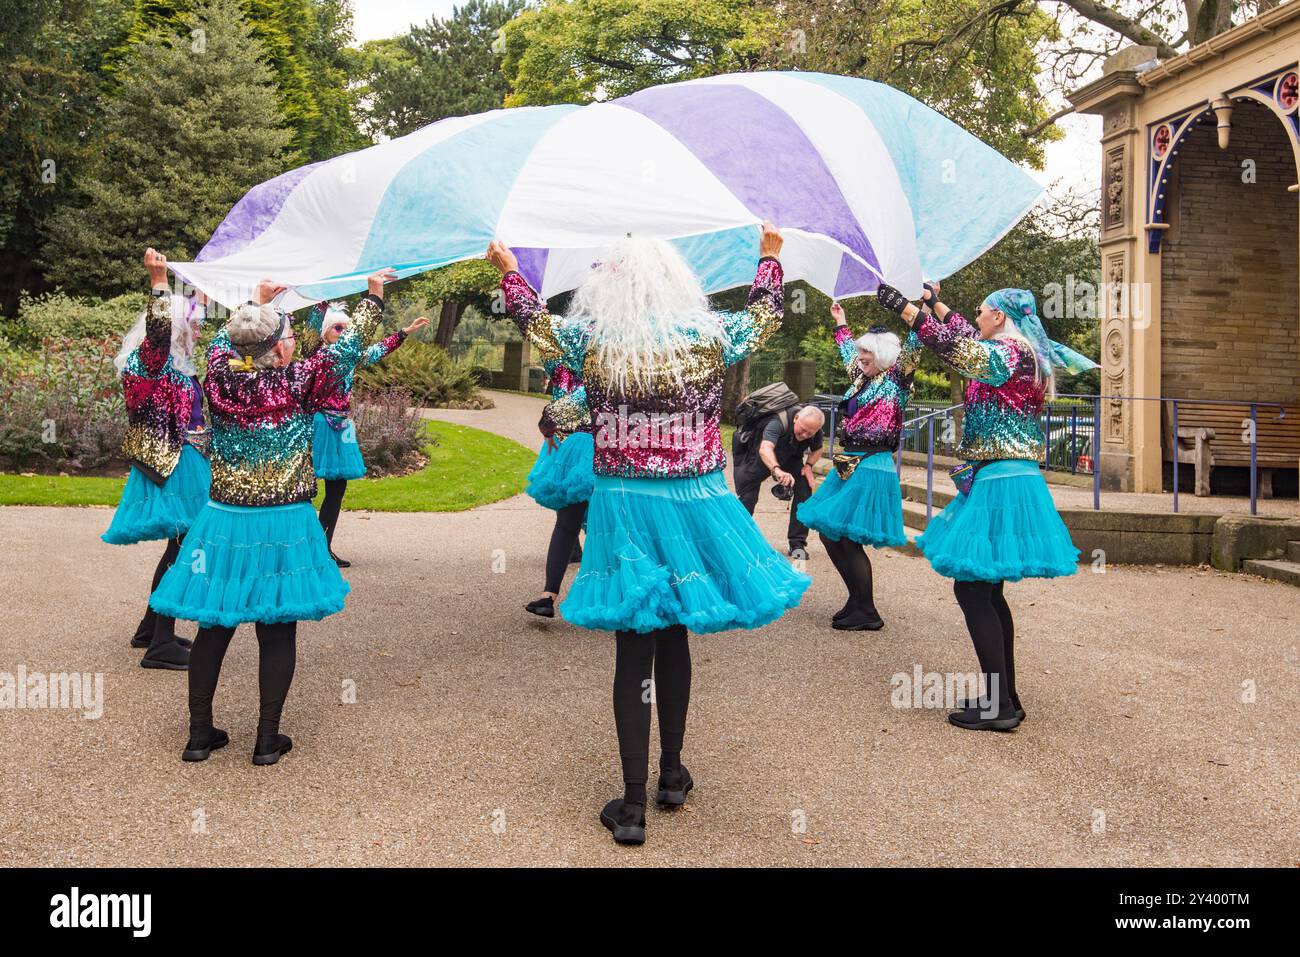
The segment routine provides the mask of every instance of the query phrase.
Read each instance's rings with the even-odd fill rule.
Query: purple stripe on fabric
[[[833,293],[837,297],[853,293],[874,292],[879,288],[880,278],[869,270],[853,257],[843,253]]]
[[[297,168],[254,187],[237,202],[195,258],[196,262],[212,261],[234,254],[248,245],[270,226],[278,215],[293,189],[312,171],[328,161],[322,161]]]
[[[760,94],[736,84],[673,84],[640,91],[613,102],[647,117],[676,138],[751,211],[783,228],[796,228],[833,238],[879,269],[879,262],[836,181],[812,142],[790,116]]]
[[[516,255],[519,265],[519,272],[534,290],[540,293],[549,255],[549,248],[539,248],[519,247],[511,249]]]

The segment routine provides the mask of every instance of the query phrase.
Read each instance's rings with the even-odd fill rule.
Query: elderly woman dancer
[[[153,575],[151,592],[176,559],[183,536],[207,502],[211,475],[207,459],[203,396],[192,358],[205,313],[200,300],[172,295],[168,287],[166,258],[150,247],[143,259],[152,287],[147,308],[127,334],[115,361],[122,383],[129,422],[121,453],[131,464],[130,473],[110,525],[101,538],[112,545],[162,539],[168,543]],[[184,670],[188,667],[191,641],[175,636],[175,618],[158,614],[148,606],[130,645],[146,649],[140,666],[153,669]]]
[[[901,344],[896,334],[878,326],[856,340],[846,321],[843,308],[837,303],[831,307],[836,324],[835,338],[853,381],[844,398],[838,423],[840,450],[833,458],[833,469],[813,497],[799,506],[799,520],[817,531],[849,593],[847,604],[832,617],[832,627],[839,630],[878,630],[884,625],[874,603],[872,567],[864,546],[887,547],[907,544],[903,528],[901,491],[892,455],[899,445],[905,411],[913,390],[913,376],[923,349],[914,332]]]
[[[551,318],[537,294],[518,273],[515,257],[501,242],[492,243],[487,258],[502,270],[507,310],[531,343],[584,378],[585,402],[571,395],[547,406],[542,431],[555,432],[590,415],[595,423],[595,482],[587,515],[587,539],[579,572],[560,612],[577,626],[615,631],[614,715],[625,787],[623,796],[606,804],[599,817],[618,843],[643,844],[645,833],[652,673],[659,718],[661,753],[656,801],[668,809],[682,805],[694,782],[681,760],[692,672],[686,634],[759,627],[797,605],[811,581],[771,548],[725,482],[719,428],[722,385],[726,368],[757,350],[780,325],[783,306],[780,233],[764,225],[758,267],[745,312],[711,313],[699,283],[682,256],[664,240],[626,239],[609,249],[574,296],[574,313],[566,322]]]
[[[593,468],[594,442],[590,417],[571,416],[545,437],[536,462],[529,474],[526,492],[541,506],[555,511],[556,517],[547,553],[544,588],[541,596],[524,607],[530,613],[549,618],[554,617],[554,607],[568,565],[580,559],[579,534],[585,518],[595,479]],[[549,381],[552,403],[568,398],[573,408],[585,409],[585,393],[580,372],[575,372],[563,363],[557,355],[543,360]],[[561,335],[585,335],[585,329]]]
[[[205,387],[212,419],[212,498],[184,538],[181,559],[167,572],[151,600],[156,611],[200,623],[191,654],[189,677],[190,737],[181,759],[199,762],[229,742],[229,734],[213,725],[213,700],[224,656],[238,624],[255,621],[259,650],[260,713],[252,763],[272,765],[293,746],[289,737],[279,732],[280,718],[294,672],[297,621],[321,619],[342,610],[349,587],[341,577],[311,503],[316,487],[311,454],[312,416],[335,398],[341,378],[360,362],[367,345],[381,327],[383,285],[391,269],[369,276],[369,292],[356,307],[351,324],[335,341],[304,361],[293,361],[296,337],[287,316],[268,304],[284,287],[265,281],[256,288],[255,300],[238,308],[209,348]]]
[[[908,322],[919,339],[953,370],[970,380],[965,391],[962,439],[956,454],[967,462],[952,473],[960,494],[929,525],[916,543],[937,573],[954,580],[954,592],[965,619],[987,686],[982,700],[961,702],[948,719],[958,727],[975,730],[1011,730],[1026,717],[1015,684],[1013,618],[1004,594],[1004,583],[1028,577],[1048,578],[1074,574],[1078,555],[1038,467],[1044,443],[1039,417],[1045,396],[1053,390],[1054,366],[1080,372],[1096,364],[1048,337],[1038,317],[1032,292],[1005,288],[990,294],[980,307],[974,326],[937,299],[935,288],[927,285],[924,302],[932,311],[926,315],[891,286],[881,286],[877,299]]]
[[[355,423],[351,416],[351,397],[354,384],[354,367],[341,370],[337,391],[313,418],[312,461],[316,477],[324,482],[325,492],[318,518],[324,530],[331,557],[339,568],[351,567],[351,563],[338,557],[332,550],[332,543],[348,481],[363,477],[367,469],[356,438]],[[322,348],[335,344],[352,319],[340,308],[320,303],[310,309],[307,322],[320,337]],[[375,364],[400,347],[407,337],[428,324],[428,318],[420,317],[408,326],[389,335],[369,347],[361,358],[360,366]]]

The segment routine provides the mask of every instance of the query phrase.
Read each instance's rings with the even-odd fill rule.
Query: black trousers
[[[967,581],[954,581],[954,593],[964,616],[990,694],[996,694],[999,705],[1019,704],[1015,681],[1014,648],[1014,623],[1011,611],[1005,599],[1003,582]]]
[[[150,642],[151,648],[165,643],[175,637],[175,619],[168,616],[160,616],[146,603],[146,610],[137,628],[133,641],[142,639]],[[165,574],[177,559],[182,542],[180,538],[168,539],[163,555],[157,564],[150,588],[150,595],[156,590]]]
[[[803,464],[799,462],[779,463],[779,467],[795,476],[787,533],[790,549],[807,546],[808,528],[797,519],[797,506],[812,496],[812,490],[802,472]],[[735,463],[733,473],[737,496],[750,514],[754,513],[763,482],[769,478],[768,471],[761,461],[746,461]]]
[[[558,595],[565,574],[573,556],[587,510],[588,503],[584,501],[572,504],[556,511],[556,519],[547,554],[544,591]]]
[[[327,541],[331,548],[333,536],[338,521],[342,503],[348,483],[346,479],[326,479],[324,482],[325,492],[319,513],[319,520],[325,533]]]
[[[259,648],[259,682],[260,704],[258,731],[259,737],[278,733],[281,716],[293,677],[296,664],[296,622],[268,624],[258,622],[255,627]],[[199,629],[191,650],[188,676],[191,737],[206,735],[213,725],[213,701],[223,661],[236,629],[218,626]]]
[[[651,693],[651,680],[653,675],[653,695],[658,711],[661,748],[661,770],[672,770],[678,765],[683,744],[690,693],[691,665],[687,632],[684,626],[677,625],[650,633],[616,632],[616,660],[613,687],[613,707],[624,780],[630,797],[644,803],[644,790],[648,775]]]

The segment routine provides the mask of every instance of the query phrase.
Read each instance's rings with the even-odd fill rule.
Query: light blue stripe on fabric
[[[413,271],[482,254],[496,234],[497,223],[508,194],[538,140],[578,106],[564,105],[532,109],[506,110],[435,145],[406,164],[394,176],[378,206],[366,243],[358,260],[358,272],[386,265]],[[436,246],[442,253],[435,261],[428,258],[429,248]]]
[[[978,471],[975,481],[979,482],[996,479],[1022,477],[1026,475],[1041,475],[1040,470],[1037,462],[1028,460],[999,460],[987,464]]]
[[[859,467],[866,468],[893,473],[896,472],[896,463],[891,453],[887,452],[877,452],[871,454],[866,460],[861,463]]]
[[[787,74],[836,92],[859,107],[873,125],[890,154],[917,225],[917,245],[923,273],[927,278],[943,279],[971,262],[998,241],[1035,203],[1044,190],[1029,174],[956,124],[908,95],[885,85],[855,78],[816,73],[791,72]]]
[[[680,238],[671,241],[692,268],[706,293],[710,294],[723,290],[752,284],[759,256],[759,231],[756,226],[748,225],[731,229]]]

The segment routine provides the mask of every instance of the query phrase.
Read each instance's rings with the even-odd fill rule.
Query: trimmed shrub
[[[360,369],[356,379],[357,387],[364,392],[372,392],[399,389],[405,391],[416,404],[428,406],[442,406],[468,402],[479,398],[475,372],[466,364],[453,361],[445,350],[437,346],[408,339],[402,347],[377,364]]]
[[[106,300],[73,297],[59,291],[38,297],[22,296],[17,318],[8,331],[32,344],[49,339],[87,339],[98,340],[121,337],[130,327],[146,304],[144,295],[127,294]]]

